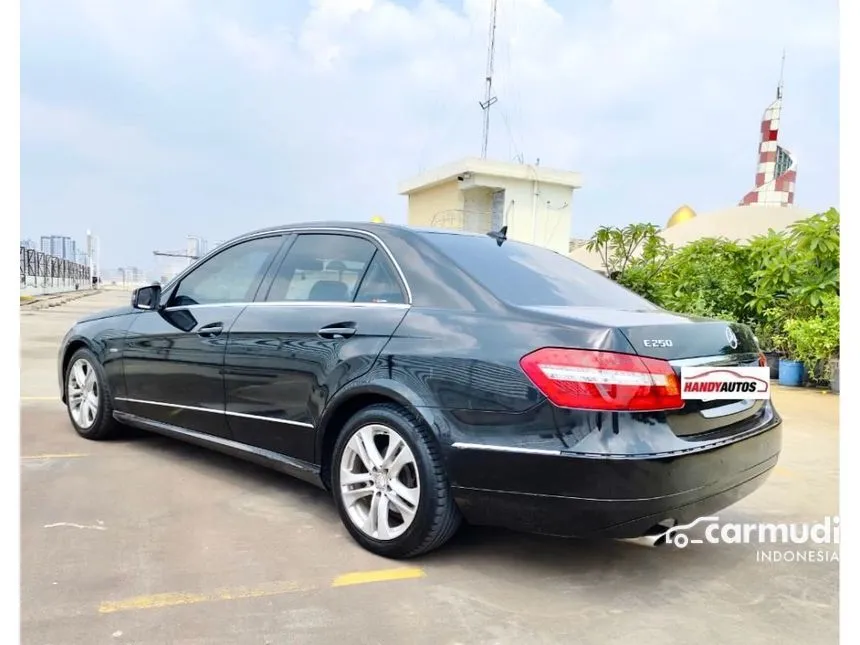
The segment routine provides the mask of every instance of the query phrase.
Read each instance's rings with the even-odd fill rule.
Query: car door
[[[390,259],[371,237],[362,234],[315,232],[298,234],[259,301],[246,308],[228,333],[225,374],[228,420],[236,440],[313,464],[314,460],[314,426],[329,397],[343,385],[368,371],[408,310],[407,293]]]
[[[262,280],[285,240],[282,235],[270,235],[243,241],[225,248],[196,267],[167,289],[157,309],[136,315],[127,335],[122,359],[126,386],[126,395],[117,402],[124,410],[146,419],[226,438],[230,436],[229,426],[225,418],[223,367],[227,334],[244,307],[253,300]]]

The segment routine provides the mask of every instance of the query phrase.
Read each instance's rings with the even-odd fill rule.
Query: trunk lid
[[[681,369],[685,365],[722,367],[759,365],[759,348],[755,337],[747,325],[678,314],[657,309],[637,311],[592,307],[530,307],[535,311],[555,317],[562,317],[613,328],[622,334],[630,344],[634,352],[641,356],[668,360],[680,379]],[[667,420],[676,435],[688,437],[707,435],[709,439],[739,433],[754,425],[762,411],[766,401],[737,399],[709,401],[689,400],[682,409],[667,414]]]
[[[732,356],[737,356],[744,361],[743,355],[750,354],[757,356],[759,350],[754,335],[746,325],[672,313],[657,309],[649,311],[635,311],[593,307],[530,307],[531,310],[557,317],[570,318],[596,325],[613,327],[625,336],[637,354],[671,361],[705,357],[719,357],[730,361]]]

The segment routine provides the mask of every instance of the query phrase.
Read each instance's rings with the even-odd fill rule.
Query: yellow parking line
[[[117,601],[106,601],[101,603],[99,607],[99,613],[111,613],[123,611],[150,609],[196,604],[208,602],[256,598],[315,590],[313,586],[305,586],[295,582],[282,582],[253,588],[220,589],[209,593],[187,593],[177,592],[145,595]]]
[[[776,466],[774,470],[775,474],[787,477],[792,478],[797,476],[795,472],[787,468],[780,466]]]
[[[195,593],[191,592],[171,592],[139,596],[121,600],[102,602],[97,610],[102,614],[126,611],[153,609],[222,601],[256,598],[297,593],[320,591],[325,586],[291,581],[271,583],[254,587],[224,588],[210,592]],[[408,567],[369,571],[353,572],[337,576],[330,582],[329,587],[333,588],[372,583],[421,578],[427,574],[420,567]]]
[[[56,459],[77,458],[90,456],[88,454],[80,453],[66,453],[64,454],[52,454],[30,455],[22,456],[21,460],[45,460]]]
[[[420,578],[426,575],[425,571],[421,568],[417,567],[409,567],[407,568],[399,568],[370,571],[364,571],[349,573],[336,577],[331,584],[332,587],[338,587],[381,582]]]

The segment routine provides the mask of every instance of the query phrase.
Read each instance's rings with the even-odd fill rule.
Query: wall
[[[573,189],[567,186],[537,182],[515,178],[477,174],[473,174],[462,181],[455,179],[409,195],[408,225],[420,227],[450,228],[475,232],[489,232],[493,226],[491,220],[493,193],[501,188],[505,191],[504,210],[509,238],[542,246],[564,254],[569,252]],[[535,169],[536,176],[540,179],[540,169]]]
[[[778,232],[786,230],[789,226],[812,215],[811,211],[795,207],[788,207],[757,205],[731,207],[702,215],[662,230],[659,235],[668,243],[678,248],[700,239],[722,237],[744,243],[757,235],[766,235],[770,229]],[[602,269],[602,259],[596,251],[590,252],[583,246],[570,253],[571,258],[592,269]]]
[[[572,200],[573,190],[566,186],[508,178],[482,176],[478,175],[469,183],[476,185],[505,188],[505,211],[509,238],[542,246],[564,254],[568,254],[572,213]]]
[[[462,191],[464,198],[464,214],[465,230],[474,232],[485,233],[490,231],[492,226],[492,206],[493,190],[489,188],[479,187]]]
[[[534,243],[566,255],[569,251],[572,216],[572,207],[573,191],[563,186],[548,184],[538,184],[539,195],[536,203],[537,225],[534,239]]]
[[[77,281],[66,279],[53,278],[55,279],[30,276],[26,276],[26,281],[20,285],[20,295],[25,296],[30,296],[43,295],[75,291],[76,283],[81,291],[90,288],[86,281]]]
[[[451,182],[447,182],[410,194],[408,200],[408,225],[418,227],[446,227],[446,221],[451,222],[462,221],[462,213],[464,206],[463,196],[459,188],[457,180]]]

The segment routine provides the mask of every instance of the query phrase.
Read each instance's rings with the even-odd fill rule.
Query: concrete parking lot
[[[22,313],[21,467],[22,487],[22,642],[33,645],[118,643],[153,644],[381,643],[386,644],[572,643],[621,644],[838,642],[838,561],[795,561],[797,550],[834,552],[834,546],[777,546],[764,562],[758,545],[714,544],[651,548],[625,542],[561,540],[467,527],[442,550],[407,564],[381,559],[358,548],[343,529],[328,496],[313,487],[266,470],[178,442],[137,432],[111,442],[88,442],[76,436],[58,399],[55,365],[58,342],[70,324],[83,313],[124,303],[128,292],[104,292],[49,309]],[[838,513],[838,397],[820,392],[779,390],[773,395],[784,418],[784,452],[779,466],[762,489],[721,514],[722,522],[814,522]]]

